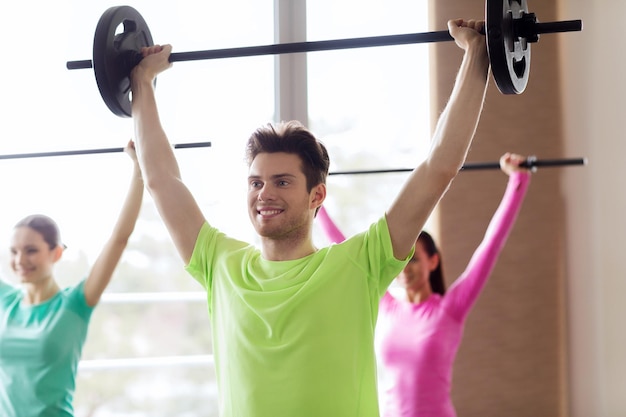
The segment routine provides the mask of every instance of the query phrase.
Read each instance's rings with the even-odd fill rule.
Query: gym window
[[[184,179],[210,222],[235,237],[257,242],[245,208],[246,168],[243,159],[244,141],[258,125],[304,111],[307,124],[330,150],[333,171],[414,167],[428,149],[430,128],[428,66],[428,46],[410,45],[308,53],[305,67],[280,65],[282,57],[266,56],[176,63],[158,78],[156,90],[162,122],[172,144],[211,141],[211,148],[175,150]],[[211,334],[204,292],[185,270],[147,192],[136,230],[106,293],[93,315],[78,374],[75,404],[76,416],[217,416],[217,392],[211,350]],[[132,121],[113,115],[102,102],[92,70],[67,71],[65,61],[91,58],[93,35],[99,18],[107,7],[100,2],[48,2],[38,0],[34,3],[6,2],[2,7],[4,16],[29,16],[28,30],[23,29],[23,19],[7,19],[0,27],[2,38],[16,40],[5,44],[3,54],[18,64],[5,66],[0,83],[4,105],[0,154],[121,147],[133,136]],[[155,43],[172,43],[175,52],[270,44],[276,43],[277,33],[322,40],[427,31],[427,3],[410,0],[299,0],[203,2],[184,0],[175,2],[129,1],[146,20]],[[0,232],[7,242],[14,223],[29,213],[45,213],[57,220],[68,249],[54,273],[61,286],[74,284],[84,277],[106,239],[120,209],[131,176],[131,160],[121,152],[112,154],[0,160],[0,186],[4,199]],[[327,209],[346,235],[358,232],[382,215],[401,186],[406,174],[330,176]],[[8,243],[0,246],[1,278],[15,282],[8,268]],[[292,89],[278,88],[286,79],[299,83]],[[314,236],[321,246],[327,242],[317,227]]]

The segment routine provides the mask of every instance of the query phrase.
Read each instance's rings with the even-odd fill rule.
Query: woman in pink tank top
[[[486,282],[513,226],[530,182],[530,171],[518,165],[527,159],[519,155],[507,153],[500,158],[501,169],[510,177],[504,195],[489,225],[482,241],[464,271],[446,291],[442,267],[442,257],[432,237],[426,232],[421,233],[415,245],[415,253],[397,279],[401,292],[397,294],[387,291],[381,299],[376,331],[376,344],[378,359],[381,366],[381,408],[383,417],[455,417],[456,413],[450,395],[453,363],[462,338],[465,320]],[[344,237],[322,208],[318,217],[327,236],[332,242],[342,242]]]

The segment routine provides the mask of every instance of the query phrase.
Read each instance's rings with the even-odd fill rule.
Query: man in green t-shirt
[[[144,58],[131,73],[133,97],[132,110],[137,135],[136,142],[145,181],[187,270],[206,289],[212,328],[221,417],[374,417],[379,416],[373,338],[379,299],[393,279],[412,255],[414,242],[433,209],[463,164],[482,110],[489,70],[485,39],[480,33],[485,22],[459,19],[448,22],[449,31],[464,55],[450,99],[437,125],[429,155],[410,175],[400,193],[381,217],[365,231],[339,244],[320,249],[313,245],[312,228],[315,215],[325,199],[329,159],[326,148],[299,122],[263,126],[253,133],[247,144],[248,180],[248,208],[250,219],[261,240],[260,249],[227,236],[212,226],[181,179],[178,165],[159,119],[153,85],[156,76],[171,65],[168,60],[171,45],[157,45],[143,50]]]

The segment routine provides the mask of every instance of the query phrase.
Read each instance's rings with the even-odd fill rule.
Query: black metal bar
[[[169,61],[172,62],[202,60],[269,55],[320,51],[398,45],[433,42],[452,41],[453,39],[448,31],[429,32],[378,36],[319,41],[298,42],[247,47],[242,47],[173,53],[170,54]],[[92,68],[92,60],[83,60],[79,61],[68,61],[66,65],[69,70]]]
[[[393,173],[410,172],[414,170],[411,168],[398,168],[396,169],[389,169],[367,170],[361,170],[341,171],[329,172],[328,176],[329,175],[349,175],[370,174]]]
[[[170,62],[227,58],[296,53],[335,50],[410,44],[449,41],[454,40],[448,31],[437,31],[433,32],[417,33],[342,39],[334,40],[298,42],[247,47],[174,53],[170,54]]]
[[[569,20],[570,21],[544,22],[545,23],[538,22],[534,24],[534,30],[536,34],[540,34],[555,33],[563,32],[582,31],[582,20]]]
[[[0,155],[0,160],[9,159],[35,158],[42,157],[67,156],[79,155],[94,154],[110,153],[123,152],[125,148],[120,147],[116,148],[89,149],[81,150],[55,151],[49,152],[27,153],[14,154]],[[182,149],[204,147],[210,147],[212,142],[198,142],[196,143],[185,143],[172,145],[176,149]]]
[[[468,163],[464,164],[461,168],[461,171],[476,170],[477,170],[500,169],[500,165],[499,162],[478,162],[474,163]],[[519,165],[526,167],[526,163],[523,163]]]
[[[519,166],[533,169],[540,167],[557,167],[577,165],[586,165],[587,161],[586,158],[552,159],[538,160],[533,157],[530,157]],[[413,171],[413,168],[398,168],[396,169],[362,170],[330,172],[329,175],[344,175],[367,174],[394,173],[405,172],[409,172]],[[463,165],[460,171],[496,169],[500,169],[500,165],[499,162],[479,162],[471,163],[471,162]]]
[[[548,159],[529,161],[527,162],[529,167],[533,168],[536,167],[556,167],[574,165],[587,165],[587,158],[572,158],[570,159]]]
[[[452,37],[447,30],[438,31],[353,38],[330,40],[298,42],[245,47],[239,47],[221,49],[170,53],[169,62],[203,60],[269,55],[349,49],[398,45],[452,41]],[[545,33],[575,31],[580,31],[582,27],[582,20],[572,20],[570,21],[537,23],[535,27],[536,33]],[[66,66],[68,70],[93,68],[92,60],[67,61]]]
[[[69,70],[82,69],[86,69],[93,68],[93,64],[91,60],[78,60],[74,61],[68,61],[66,64],[67,69]]]

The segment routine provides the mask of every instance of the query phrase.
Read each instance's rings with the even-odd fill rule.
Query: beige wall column
[[[534,174],[521,213],[486,287],[469,317],[454,371],[453,400],[460,416],[567,416],[566,353],[564,271],[565,267],[564,204],[560,181],[563,170],[546,168]],[[563,133],[559,75],[559,35],[544,35],[537,44],[532,45],[530,79],[526,91],[520,95],[502,95],[491,80],[482,119],[467,162],[494,161],[507,151],[545,158],[568,157],[563,152]],[[448,286],[463,271],[480,241],[506,187],[507,177],[499,171],[461,172],[438,207],[440,241]],[[432,46],[433,120],[438,116],[450,93],[462,53],[454,44],[442,43]],[[431,26],[434,30],[445,27],[447,19],[457,17],[480,18],[484,16],[484,0],[431,0]],[[529,6],[541,21],[558,20],[556,3],[536,1]]]

